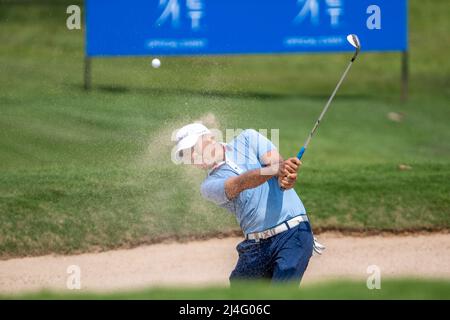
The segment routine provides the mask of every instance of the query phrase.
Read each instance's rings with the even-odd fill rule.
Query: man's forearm
[[[239,195],[239,193],[245,190],[254,188],[264,183],[274,176],[276,176],[280,165],[276,163],[269,166],[248,171],[238,176],[228,179],[225,184],[225,190],[226,194],[229,199],[233,199]]]
[[[269,171],[264,169],[268,169],[268,167],[264,168],[256,169],[248,171],[238,177],[238,184],[240,184],[242,189],[244,190],[254,188],[264,183],[271,178],[276,175],[277,171],[275,170]]]

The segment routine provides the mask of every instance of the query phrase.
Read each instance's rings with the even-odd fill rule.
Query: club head
[[[356,50],[354,56],[353,56],[351,61],[354,61],[356,58],[360,50],[361,46],[359,39],[356,34],[350,34],[347,36],[347,40]]]
[[[358,37],[356,36],[358,35],[353,34],[349,34],[347,37],[348,42],[354,47],[358,49],[360,49],[360,42]]]

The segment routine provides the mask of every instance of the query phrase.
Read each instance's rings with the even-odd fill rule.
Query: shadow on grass
[[[117,85],[95,85],[89,90],[85,90],[82,85],[77,85],[77,89],[87,93],[92,92],[99,92],[115,94],[124,94],[129,93],[142,94],[154,96],[196,96],[227,99],[240,99],[263,100],[283,100],[301,98],[315,100],[323,100],[324,102],[329,98],[329,94],[308,94],[299,92],[290,94],[283,93],[257,92],[248,91],[246,92],[219,90],[205,90],[197,89],[175,88],[154,88],[150,87],[146,88],[140,87],[129,87]],[[339,94],[339,99],[354,100],[376,98],[372,96],[363,94]]]

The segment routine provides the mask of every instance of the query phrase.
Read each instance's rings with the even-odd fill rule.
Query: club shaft
[[[331,103],[339,88],[346,76],[353,63],[353,58],[349,63],[347,67],[341,77],[335,88],[327,102],[319,117],[310,133],[305,142],[302,149],[301,150],[298,155],[299,160],[302,156],[304,151],[305,151],[309,144],[323,117],[327,111]]]

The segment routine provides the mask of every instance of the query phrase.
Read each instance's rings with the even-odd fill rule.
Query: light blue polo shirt
[[[227,179],[246,171],[262,167],[261,157],[268,152],[277,148],[268,139],[253,129],[249,129],[244,131],[226,145],[225,162],[211,171],[201,185],[201,193],[203,197],[211,201],[235,214],[237,220],[245,235],[255,232],[259,232],[277,225],[296,216],[306,214],[303,204],[294,189],[282,191],[278,183],[277,177],[273,177],[261,185],[255,188],[245,190],[239,194],[239,196],[232,200],[227,199],[224,186]],[[233,168],[235,163],[240,169]]]

